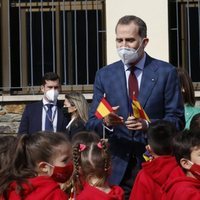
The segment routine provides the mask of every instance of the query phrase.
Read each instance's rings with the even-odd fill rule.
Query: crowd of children
[[[149,157],[147,162],[143,163],[142,168],[138,174],[134,183],[130,197],[130,200],[148,199],[149,200],[175,200],[179,199],[184,200],[195,200],[200,199],[200,122],[200,115],[197,114],[192,118],[190,126],[190,130],[186,129],[181,132],[177,132],[172,125],[168,122],[161,120],[159,120],[151,124],[147,132],[148,145],[146,146],[148,152],[144,155]]]
[[[27,134],[16,136],[0,136],[0,200],[62,200],[66,199],[73,200],[125,200],[123,188],[118,186],[109,185],[107,178],[109,177],[112,167],[109,149],[109,145],[106,140],[101,139],[96,133],[92,132],[83,131],[76,134],[70,142],[64,133],[38,132],[28,135]],[[142,164],[142,168],[138,174],[134,183],[129,200],[195,200],[200,199],[200,115],[196,114],[191,121],[190,129],[182,132],[177,132],[175,127],[169,122],[162,120],[158,120],[151,123],[147,133],[147,138],[148,144],[146,148],[145,156],[149,158]]]

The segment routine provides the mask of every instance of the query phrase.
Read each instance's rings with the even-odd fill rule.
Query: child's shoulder
[[[86,183],[84,186],[84,188],[81,192],[77,197],[77,200],[86,200],[84,199],[91,200],[110,200],[123,200],[124,198],[124,193],[123,189],[119,186],[110,186],[108,191],[107,189],[109,188],[107,186],[99,188],[100,187],[95,187],[90,185]]]

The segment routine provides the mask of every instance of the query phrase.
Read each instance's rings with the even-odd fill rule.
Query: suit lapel
[[[38,125],[38,130],[42,130],[42,114],[43,104],[42,99],[39,103],[39,106],[34,108],[38,111],[36,112],[35,112],[37,116],[37,118],[36,118],[38,122],[37,125],[35,124],[37,127]]]
[[[157,69],[157,66],[152,63],[153,59],[147,55],[146,62],[145,60],[145,65],[143,71],[142,79],[141,81],[140,90],[139,94],[138,99],[143,107],[145,107],[145,105],[152,92],[153,89],[157,82],[158,78],[158,74],[156,73]]]
[[[121,94],[119,95],[121,99],[118,100],[122,102],[121,105],[124,105],[123,107],[121,106],[121,112],[123,112],[126,116],[128,112],[129,114],[129,109],[128,111],[129,105],[128,106],[129,102],[129,99],[127,91],[126,78],[124,70],[124,66],[122,62],[120,62],[119,69],[120,70],[116,70],[117,74],[116,77],[117,77],[116,81],[117,79],[117,85],[118,83],[119,90],[118,90]],[[124,98],[121,98],[122,97]]]
[[[119,90],[121,94],[121,96],[128,96],[127,91],[126,78],[124,70],[124,67],[122,63],[119,69],[120,70],[116,70],[117,72],[117,81],[119,85]]]

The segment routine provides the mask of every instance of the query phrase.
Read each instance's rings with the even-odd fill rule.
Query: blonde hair
[[[68,99],[68,100],[72,106],[75,106],[77,110],[76,114],[86,123],[88,119],[88,103],[84,96],[81,93],[77,92],[73,92],[69,94],[67,94],[66,93],[65,98]]]

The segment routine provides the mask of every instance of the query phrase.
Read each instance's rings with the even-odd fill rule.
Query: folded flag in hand
[[[154,158],[153,157],[147,150],[143,155],[143,157],[145,160],[146,161],[150,161]]]
[[[150,121],[150,119],[149,118],[140,104],[140,103],[135,96],[133,96],[130,102],[130,114],[134,116],[136,118],[141,118],[147,120],[149,123]]]
[[[103,97],[100,102],[95,113],[95,115],[98,119],[102,119],[103,118],[112,112],[113,110],[111,106],[107,101],[105,98],[106,97]]]

